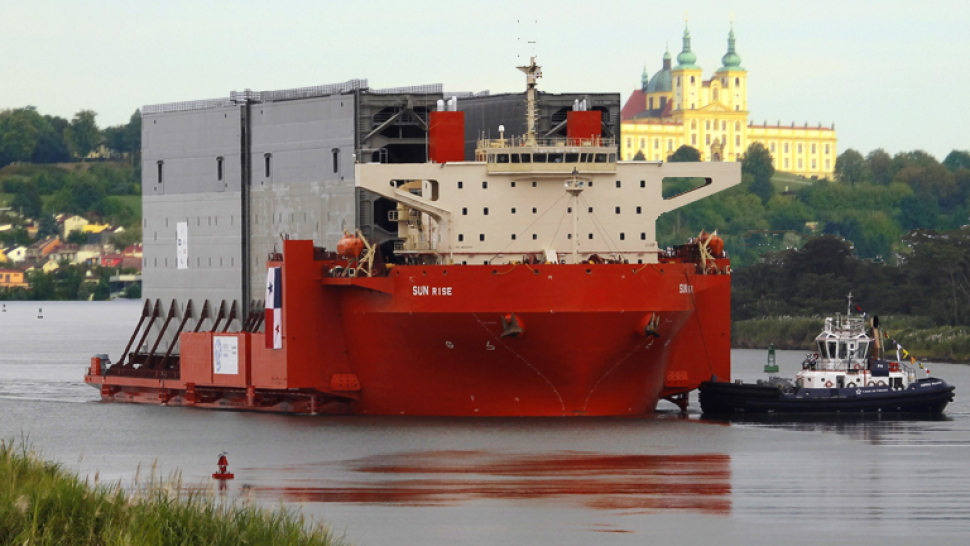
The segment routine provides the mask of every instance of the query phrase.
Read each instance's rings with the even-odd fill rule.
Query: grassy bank
[[[330,545],[343,544],[325,526],[308,524],[298,512],[284,509],[269,510],[249,502],[219,501],[211,491],[182,488],[179,476],[160,482],[153,479],[129,492],[117,485],[109,486],[92,484],[54,463],[43,460],[22,445],[0,440],[0,544],[61,545],[237,545],[241,544],[304,545]]]
[[[970,327],[965,326],[951,327],[935,327],[929,320],[921,317],[889,316],[881,318],[882,326],[891,336],[916,357],[926,361],[970,363]],[[766,349],[773,342],[779,349],[812,350],[815,339],[824,324],[824,317],[772,317],[733,322],[732,327],[732,346],[738,348]],[[887,348],[893,350],[890,343]]]

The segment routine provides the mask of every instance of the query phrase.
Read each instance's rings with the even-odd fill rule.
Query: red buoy
[[[235,475],[227,471],[228,461],[225,453],[221,453],[219,457],[217,464],[219,468],[218,472],[213,474],[212,477],[215,479],[224,480],[233,479]]]

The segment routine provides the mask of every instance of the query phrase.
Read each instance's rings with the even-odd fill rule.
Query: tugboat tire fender
[[[885,381],[881,380],[880,380],[875,384],[878,386],[886,386],[887,384]]]
[[[851,382],[846,385],[846,388],[855,388],[857,385],[853,382]]]
[[[827,381],[825,384],[827,388],[831,388],[833,385],[834,384],[830,381]]]
[[[875,386],[875,382],[870,380],[867,384],[866,386],[873,387],[871,386]]]

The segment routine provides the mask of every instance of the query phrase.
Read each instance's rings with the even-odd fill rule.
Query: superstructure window
[[[511,208],[511,213],[514,214],[516,213],[516,208],[514,207]]]
[[[621,182],[622,181],[618,180],[616,182],[616,187],[619,188],[621,187]]]
[[[458,241],[461,242],[465,239],[464,238],[463,234],[459,234],[458,237]]]
[[[334,148],[331,150],[332,158],[332,163],[333,173],[339,173],[339,152],[340,152],[339,148]]]
[[[511,163],[515,163],[516,164],[520,163],[520,155],[518,154],[511,154]]]
[[[641,240],[645,240],[646,239],[646,235],[643,231],[641,234]]]
[[[496,154],[496,162],[500,164],[505,164],[509,163],[509,155],[507,154]]]
[[[621,212],[621,208],[618,206],[616,206],[615,209],[615,214],[620,214]]]
[[[533,155],[533,162],[536,163],[547,163],[547,154],[541,153],[536,153],[534,154]]]
[[[462,210],[462,215],[467,215],[467,211],[468,211],[467,207],[463,207]]]
[[[565,162],[568,163],[578,163],[579,161],[579,154],[577,153],[569,153],[565,154]]]
[[[223,178],[223,157],[218,157],[216,158],[217,164],[217,180],[222,182]]]
[[[463,189],[463,183],[462,181],[458,181],[458,189]]]
[[[487,189],[488,185],[488,183],[487,181],[483,181],[482,183],[482,187],[483,189]]]
[[[533,207],[532,212],[534,214],[538,213],[537,212],[537,208]]]
[[[548,154],[549,162],[550,163],[563,163],[564,154],[560,153],[550,153],[552,154]]]
[[[636,214],[641,214],[642,210],[643,209],[639,206],[637,207],[636,208]]]
[[[265,173],[264,176],[268,179],[271,175],[271,161],[272,155],[268,153],[264,155],[264,169]]]
[[[480,234],[480,241],[485,241],[485,236],[484,234]]]
[[[483,210],[483,215],[487,215],[489,214],[489,210],[488,207],[485,207]]]
[[[158,161],[157,164],[157,184],[162,184],[163,180],[163,161]]]
[[[620,240],[625,240],[625,233],[621,232],[620,235]]]
[[[595,157],[594,162],[597,163],[606,163],[607,161],[607,154],[595,154]]]
[[[521,162],[524,163],[531,163],[531,154],[524,153],[526,154],[521,154]]]

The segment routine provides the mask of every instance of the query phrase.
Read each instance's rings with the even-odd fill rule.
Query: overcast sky
[[[284,89],[367,78],[373,88],[442,83],[446,90],[507,92],[522,90],[524,77],[513,67],[529,54],[532,40],[544,75],[539,88],[551,92],[620,92],[624,101],[639,83],[644,62],[651,73],[659,69],[666,42],[674,56],[680,51],[685,12],[689,14],[694,50],[707,78],[721,63],[732,13],[742,65],[749,70],[749,107],[754,121],[836,124],[841,148],[902,150],[923,149],[942,159],[951,149],[970,149],[970,4],[965,1],[882,2],[845,0],[783,1],[689,1],[685,2],[500,0],[481,2],[451,2],[362,0],[338,2],[300,0],[168,1],[130,0],[4,0],[0,5],[0,109],[33,105],[42,112],[68,117],[80,109],[95,109],[101,126],[123,123],[141,105],[227,96],[230,91]]]

